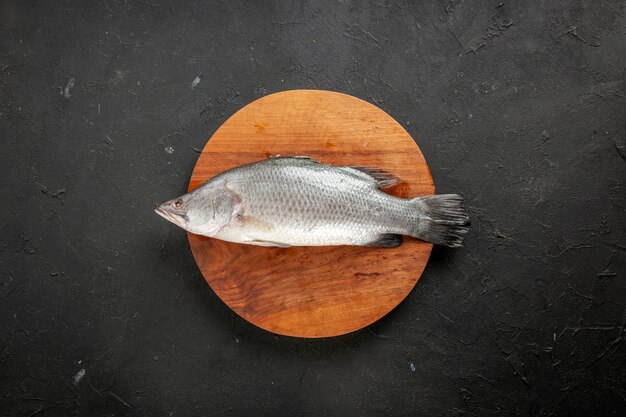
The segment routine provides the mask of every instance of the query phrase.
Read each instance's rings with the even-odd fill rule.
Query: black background
[[[137,416],[254,415],[467,415],[579,416],[625,415],[625,188],[626,173],[625,12],[622,0],[331,2],[168,2],[160,0],[46,1],[0,1],[0,212],[0,412],[6,416],[129,415]],[[463,250],[436,249],[417,287],[399,307],[378,323],[351,335],[323,340],[302,340],[276,336],[253,327],[230,311],[207,286],[194,263],[184,232],[152,213],[155,203],[184,192],[199,149],[226,118],[247,103],[268,93],[297,88],[327,89],[351,94],[380,106],[405,126],[424,152],[439,192],[460,192],[466,197],[473,223]]]

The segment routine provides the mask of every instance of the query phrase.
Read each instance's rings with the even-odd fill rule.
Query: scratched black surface
[[[0,1],[0,192],[0,416],[128,416],[267,415],[582,416],[625,415],[625,255],[626,136],[624,2],[618,0],[350,2],[186,2],[105,0],[97,1]],[[199,149],[226,118],[245,104],[268,93],[295,88],[327,89],[349,93],[380,106],[405,126],[425,153],[439,192],[461,192],[467,199],[474,225],[462,250],[436,250],[418,286],[394,312],[362,332],[326,340],[299,340],[276,336],[254,328],[231,312],[209,289],[196,267],[183,232],[153,214],[154,203],[184,192]]]

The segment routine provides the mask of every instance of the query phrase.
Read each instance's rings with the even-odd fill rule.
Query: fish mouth
[[[159,215],[165,219],[185,229],[186,227],[186,222],[188,221],[188,217],[185,215],[177,214],[170,211],[163,207],[163,205],[155,207],[154,211]]]
[[[175,222],[174,217],[172,214],[167,211],[163,209],[159,206],[158,206],[154,208],[155,213],[156,213],[167,220],[173,222]]]

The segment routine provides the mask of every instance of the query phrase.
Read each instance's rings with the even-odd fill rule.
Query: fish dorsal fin
[[[320,162],[314,159],[307,156],[289,156],[277,155],[273,155],[268,157],[268,160],[274,161],[285,160],[285,162],[294,161],[308,163],[312,163],[319,164]]]
[[[381,169],[372,167],[353,166],[351,167],[342,167],[342,169],[369,181],[373,181],[377,188],[382,189],[391,187],[401,182],[401,180],[396,176],[392,174]]]
[[[349,167],[336,167],[352,174],[357,177],[370,182],[378,188],[381,189],[392,187],[402,181],[396,176],[379,168],[359,166],[351,166]],[[320,164],[320,162],[309,157],[305,156],[289,156],[273,155],[263,162],[294,164]]]

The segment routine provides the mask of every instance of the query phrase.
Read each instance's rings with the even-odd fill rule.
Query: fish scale
[[[375,240],[380,234],[398,232],[398,228],[378,221],[379,216],[372,217],[371,206],[381,207],[381,210],[386,209],[395,220],[398,216],[391,211],[404,209],[398,204],[391,204],[389,200],[394,198],[377,190],[372,183],[343,170],[301,159],[292,160],[278,159],[256,167],[252,174],[244,175],[235,171],[226,176],[227,185],[244,199],[244,211],[246,216],[271,222],[272,230],[258,230],[254,227],[238,226],[230,227],[217,234],[216,238],[233,239],[247,238],[252,241],[257,240],[275,242],[287,242],[291,245],[362,244]],[[288,183],[294,183],[296,187],[287,187]]]

